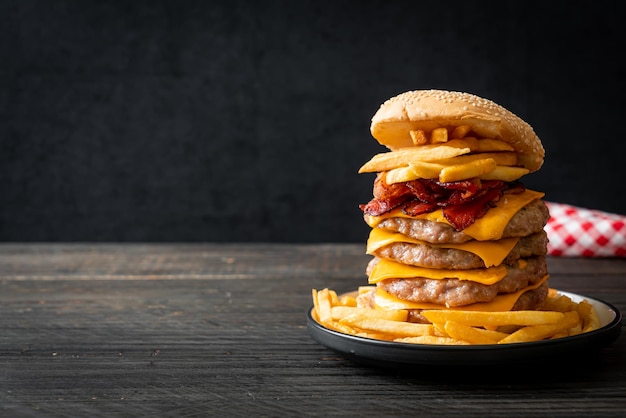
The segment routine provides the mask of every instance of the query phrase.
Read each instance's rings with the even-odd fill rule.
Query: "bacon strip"
[[[374,216],[380,216],[400,206],[412,198],[410,195],[403,195],[401,196],[393,196],[382,199],[377,199],[375,198],[371,200],[366,204],[359,205],[360,209],[366,214]]]
[[[446,220],[458,231],[460,231],[468,227],[475,222],[475,220],[482,217],[490,208],[495,207],[495,203],[500,199],[503,193],[502,189],[498,188],[492,188],[483,193],[478,197],[468,202],[461,204],[448,206],[443,208],[443,214]]]
[[[365,214],[379,216],[400,207],[404,213],[410,216],[415,216],[442,208],[444,216],[457,231],[463,230],[485,214],[502,196],[504,192],[511,193],[522,193],[525,189],[521,183],[507,183],[495,180],[483,181],[476,179],[445,183],[426,179],[415,180],[404,183],[386,184],[382,172],[376,179],[374,185],[374,199],[364,205],[358,205]]]
[[[433,203],[428,203],[422,202],[418,200],[412,200],[403,206],[402,211],[407,215],[412,216],[416,216],[424,213],[428,213],[433,211],[437,209],[437,205]]]

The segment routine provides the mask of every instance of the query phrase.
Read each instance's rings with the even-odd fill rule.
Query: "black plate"
[[[574,336],[536,342],[495,345],[470,345],[460,346],[415,344],[391,342],[350,335],[328,329],[314,320],[311,314],[313,307],[307,313],[307,329],[312,338],[321,344],[343,355],[350,360],[371,365],[387,367],[428,366],[473,366],[516,363],[536,363],[538,359],[549,361],[566,358],[570,355],[578,355],[583,351],[598,350],[616,340],[621,331],[622,314],[613,306],[602,301],[567,292],[558,292],[576,301],[585,299],[594,306],[600,319],[601,327],[596,330]]]

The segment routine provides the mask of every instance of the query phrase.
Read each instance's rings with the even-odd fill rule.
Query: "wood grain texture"
[[[551,416],[621,416],[626,408],[626,340],[625,335],[593,357],[581,352],[577,363],[568,368],[532,370],[525,374],[496,370],[422,370],[414,371],[380,370],[353,363],[313,341],[306,332],[305,315],[310,305],[310,289],[328,287],[347,292],[365,283],[364,268],[369,258],[361,245],[143,244],[5,244],[0,246],[0,416],[250,416],[295,416],[318,415],[343,416],[528,416],[544,414]],[[622,260],[551,259],[552,280],[562,289],[601,298],[626,311],[626,263]]]

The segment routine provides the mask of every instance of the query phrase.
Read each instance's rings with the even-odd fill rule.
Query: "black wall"
[[[498,102],[528,121],[542,139],[547,153],[544,168],[525,179],[528,187],[547,192],[547,199],[624,214],[626,132],[624,64],[625,39],[624,16],[616,1],[436,1],[12,1],[0,2],[0,241],[197,241],[364,242],[368,233],[357,205],[370,199],[373,175],[357,175],[358,167],[382,149],[369,134],[369,120],[383,100],[409,89],[439,88],[472,92]]]

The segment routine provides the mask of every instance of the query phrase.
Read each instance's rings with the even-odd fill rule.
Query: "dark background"
[[[357,175],[358,168],[374,154],[384,150],[369,134],[370,118],[385,99],[407,90],[433,88],[467,91],[497,101],[529,122],[543,141],[547,153],[545,165],[539,172],[524,178],[528,187],[547,192],[545,199],[626,214],[624,177],[626,128],[623,100],[625,93],[625,18],[616,1],[471,1],[14,1],[0,1],[0,241],[189,241],[364,242],[368,232],[357,205],[370,199],[373,175]]]

